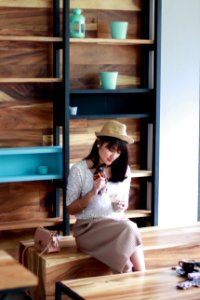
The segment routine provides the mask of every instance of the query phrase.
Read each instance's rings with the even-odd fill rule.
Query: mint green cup
[[[128,22],[122,21],[112,21],[110,24],[111,35],[113,39],[126,39],[128,27]]]
[[[38,167],[38,173],[41,175],[46,175],[48,172],[48,166],[44,165],[42,165]]]
[[[100,87],[103,89],[116,89],[117,82],[118,72],[100,72]]]

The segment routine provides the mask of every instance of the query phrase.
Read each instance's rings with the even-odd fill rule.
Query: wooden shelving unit
[[[48,199],[51,212],[48,218],[48,212],[43,211],[44,206],[38,214],[45,217],[36,219],[37,213],[33,213],[33,217],[27,219],[24,211],[24,220],[17,217],[22,218],[23,213],[16,213],[16,220],[4,221],[0,221],[0,231],[26,229],[33,229],[39,226],[43,226],[54,227],[63,230],[63,217],[60,212],[60,194],[64,192],[63,183],[63,147],[58,144],[56,125],[54,122],[54,109],[51,116],[51,123],[54,139],[53,144],[46,146],[40,138],[38,146],[37,139],[26,143],[26,139],[20,141],[21,134],[20,130],[23,131],[23,122],[24,118],[23,111],[31,107],[31,100],[33,104],[31,111],[36,112],[35,107],[39,107],[38,116],[34,122],[36,129],[35,134],[39,136],[42,132],[42,126],[37,123],[41,116],[45,117],[47,97],[54,107],[55,97],[54,91],[59,84],[59,91],[63,93],[64,89],[63,80],[63,74],[64,70],[60,67],[61,52],[64,52],[63,33],[61,29],[61,19],[66,19],[66,16],[59,0],[46,1],[38,0],[30,3],[22,1],[15,1],[11,3],[4,3],[0,0],[0,7],[2,15],[0,27],[0,39],[1,43],[0,50],[6,65],[5,72],[0,75],[1,96],[8,100],[8,106],[1,116],[4,128],[7,118],[8,111],[19,113],[22,121],[15,122],[18,116],[10,116],[11,122],[16,128],[10,129],[9,134],[16,134],[16,147],[12,145],[7,147],[0,147],[0,184],[4,187],[16,186],[17,183],[19,191],[23,185],[26,187],[29,182],[33,182],[33,190],[36,186],[36,191],[30,192],[25,189],[25,193],[29,194],[40,202],[44,202],[45,188],[43,191],[42,182],[48,181],[51,195]],[[48,166],[48,170],[47,174],[38,174],[38,167],[42,165]],[[8,210],[13,206],[14,211],[16,208],[16,199],[13,199],[13,204],[8,202]],[[13,22],[12,15],[15,12],[18,16],[12,29]],[[29,130],[34,136],[34,129],[29,125],[24,131]],[[3,23],[4,15],[4,6],[7,11],[6,22]],[[18,94],[23,99],[21,104],[18,98]],[[34,20],[36,16],[36,24],[30,25]],[[32,122],[32,113],[28,116]],[[47,96],[48,88],[51,94]],[[46,21],[42,20],[41,13]],[[22,147],[23,143],[29,146]],[[38,95],[38,90],[43,94]],[[3,107],[7,107],[4,101]],[[15,198],[19,197],[18,192]],[[10,57],[6,52],[10,52]],[[39,103],[43,103],[45,108]],[[26,18],[23,15],[27,13]],[[44,124],[44,133],[46,128]],[[34,205],[37,206],[37,200]],[[48,24],[51,20],[52,24]]]
[[[49,180],[62,179],[62,162],[63,152],[62,147],[58,146],[53,147],[53,146],[46,147],[30,147],[4,148],[0,148],[0,163],[1,167],[0,172],[0,183],[7,182],[32,181],[41,180]],[[38,166],[48,166],[48,170],[47,174],[42,175],[38,173]]]
[[[93,138],[90,133],[101,127],[103,121],[107,119],[118,119],[127,123],[136,142],[131,148],[133,168],[132,174],[133,188],[137,187],[141,193],[141,206],[128,210],[127,215],[133,219],[148,219],[154,226],[154,208],[156,192],[156,158],[157,102],[157,95],[156,70],[157,60],[156,19],[159,0],[129,0],[124,2],[120,0],[110,1],[98,0],[94,1],[86,0],[61,1],[57,0],[48,1],[44,0],[30,1],[10,1],[6,2],[0,0],[0,7],[10,9],[13,15],[19,8],[22,23],[24,10],[33,18],[41,18],[40,14],[35,14],[35,10],[40,9],[48,15],[53,4],[56,15],[51,19],[54,23],[51,29],[45,29],[49,21],[42,25],[40,35],[33,33],[35,27],[30,23],[28,30],[23,29],[19,35],[21,23],[17,25],[18,34],[13,33],[12,27],[7,26],[7,16],[4,24],[7,29],[1,28],[0,39],[4,57],[2,57],[0,79],[2,103],[4,121],[3,128],[8,128],[8,135],[11,131],[9,113],[12,113],[11,122],[16,128],[16,139],[10,143],[6,139],[7,147],[19,142],[20,146],[25,143],[29,132],[31,137],[27,144],[36,143],[35,137],[39,133],[48,139],[50,125],[53,130],[53,146],[62,146],[63,152],[59,154],[62,158],[62,168],[51,177],[29,176],[15,178],[17,184],[21,180],[46,181],[51,180],[55,189],[53,205],[54,217],[27,221],[19,220],[7,222],[0,222],[0,230],[7,230],[38,227],[42,224],[49,226],[59,225],[65,234],[69,234],[69,225],[73,223],[73,218],[69,218],[65,205],[66,193],[65,189],[69,167],[72,162],[84,156],[84,152]],[[52,97],[53,117],[48,128],[40,121],[40,127],[30,128],[33,123],[28,127],[24,127],[27,106],[30,112],[29,117],[32,118],[33,108],[29,103],[36,97],[35,102],[41,109],[42,103],[46,102],[48,90]],[[86,17],[86,38],[82,39],[69,38],[69,17],[71,9],[76,7],[83,9],[83,13]],[[130,24],[127,40],[112,40],[109,30],[109,23],[112,18],[116,19],[126,18]],[[116,90],[101,90],[99,84],[99,71],[113,69],[119,71],[118,85]],[[148,165],[148,127],[150,123],[153,127],[151,166]],[[147,184],[151,186],[150,204],[152,209],[148,209],[146,203]],[[68,106],[78,106],[78,116],[70,116]],[[1,184],[5,185],[10,182],[14,182],[14,179],[5,178],[1,176]],[[60,216],[59,197],[63,199],[63,217]],[[15,115],[20,111],[22,119],[21,123],[17,124]],[[54,62],[43,70],[43,60]],[[34,50],[37,54],[29,67],[28,60],[32,57]],[[25,57],[29,44],[32,48],[27,59]],[[6,62],[12,70],[4,69]],[[22,44],[23,51],[16,50],[15,44],[19,49]],[[27,130],[28,134],[22,135],[21,132]],[[41,117],[45,117],[46,110],[44,110]],[[154,27],[149,26],[152,20]],[[42,144],[42,137],[38,143]],[[59,19],[62,13],[64,18]],[[63,26],[62,33],[59,29]],[[11,55],[6,54],[11,50]],[[48,36],[47,31],[52,33]],[[50,123],[49,118],[46,123]]]
[[[156,82],[157,59],[156,22],[159,1],[128,1],[124,3],[120,1],[111,2],[107,1],[99,1],[93,2],[86,0],[82,1],[69,1],[68,11],[70,15],[74,7],[81,8],[86,19],[86,38],[71,38],[68,33],[66,44],[69,48],[70,70],[67,74],[70,89],[66,95],[68,105],[78,107],[78,114],[74,116],[68,116],[68,126],[71,137],[71,144],[69,141],[69,155],[67,159],[70,166],[74,160],[82,159],[81,155],[76,147],[76,139],[78,128],[83,132],[83,126],[87,132],[87,121],[91,131],[93,126],[101,126],[104,119],[120,119],[124,122],[132,120],[133,124],[140,124],[140,132],[132,133],[136,143],[131,149],[131,154],[137,152],[136,148],[139,147],[136,160],[133,164],[131,188],[139,190],[140,198],[137,208],[128,210],[127,215],[132,219],[142,218],[148,220],[148,224],[154,225],[154,207],[156,186],[155,182],[156,172],[155,167],[157,159],[155,155],[157,122],[156,109],[157,105]],[[103,90],[99,88],[99,72],[104,70],[114,70],[119,72],[117,90]],[[119,19],[129,21],[127,40],[111,39],[109,21]],[[84,149],[84,135],[80,143],[80,149]],[[87,145],[90,138],[90,132],[85,137]],[[74,218],[70,216],[70,223],[74,222]],[[150,137],[149,126],[153,128]],[[72,152],[77,152],[77,157],[75,158]],[[134,137],[139,134],[139,138]]]

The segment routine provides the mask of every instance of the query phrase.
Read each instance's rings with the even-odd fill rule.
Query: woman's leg
[[[140,246],[137,246],[135,251],[130,258],[130,259],[133,264],[134,271],[145,271],[146,267],[145,269],[145,265],[143,249],[142,245],[138,245]]]

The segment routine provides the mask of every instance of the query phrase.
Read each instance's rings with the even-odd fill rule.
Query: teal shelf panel
[[[62,147],[58,146],[43,146],[39,147],[28,147],[6,148],[0,148],[0,183],[11,182],[28,181],[45,180],[62,179],[63,173],[63,151]],[[43,166],[47,166],[48,170],[47,174],[41,175],[38,171],[38,167],[42,165]]]

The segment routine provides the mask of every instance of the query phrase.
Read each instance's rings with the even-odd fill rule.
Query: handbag
[[[58,252],[60,251],[60,247],[59,242],[60,238],[57,233],[56,231],[51,231],[47,229],[42,227],[38,227],[35,232],[34,237],[34,246],[36,250],[40,252],[40,256],[41,255],[45,253],[51,253]]]

